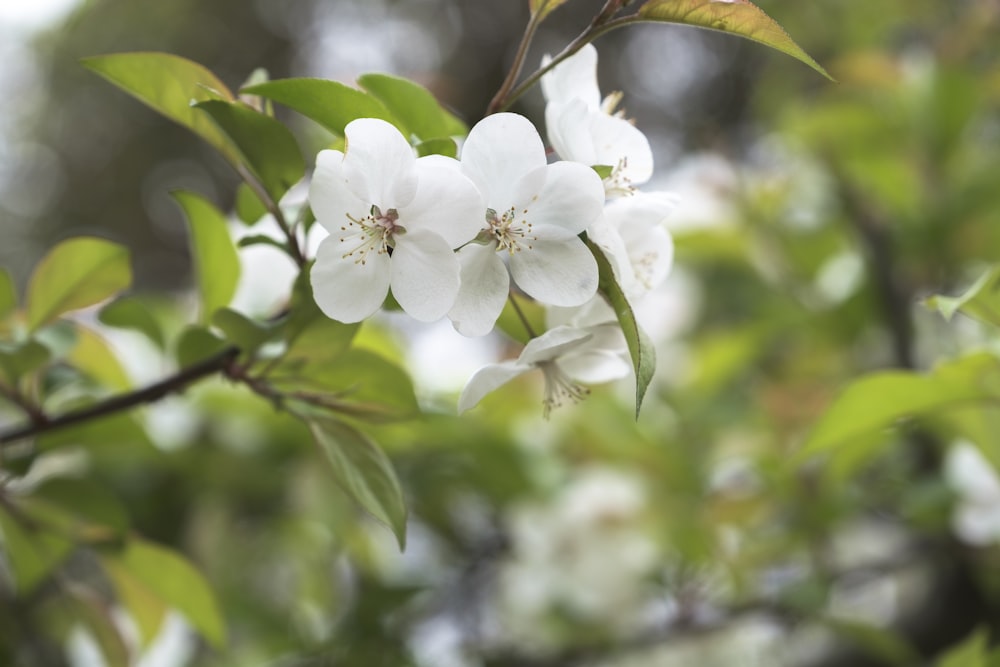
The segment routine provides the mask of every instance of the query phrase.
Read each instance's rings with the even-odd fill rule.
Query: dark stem
[[[239,349],[234,346],[229,346],[217,353],[197,363],[182,369],[173,375],[157,383],[136,391],[118,395],[92,405],[66,413],[57,417],[40,421],[0,432],[0,447],[27,438],[131,409],[141,405],[155,402],[170,394],[182,391],[190,385],[205,377],[227,370],[239,354]]]
[[[508,107],[509,103],[506,97],[513,87],[522,70],[524,62],[528,49],[540,22],[539,13],[535,12],[531,16],[520,41],[514,60],[508,73],[501,86],[491,101],[485,115],[490,115]]]

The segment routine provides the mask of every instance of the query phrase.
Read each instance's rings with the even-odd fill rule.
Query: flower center
[[[519,220],[514,206],[499,215],[494,209],[487,209],[486,216],[487,227],[486,231],[496,239],[498,244],[498,251],[506,250],[511,254],[525,249],[532,250],[531,242],[538,239],[532,233],[532,225],[527,220],[528,208],[523,209]]]
[[[627,156],[623,156],[612,169],[611,174],[604,179],[605,191],[608,196],[630,196],[634,194],[636,189],[632,184],[630,179],[625,173],[628,165]]]
[[[545,418],[548,419],[552,410],[560,407],[567,401],[578,403],[591,393],[589,389],[571,380],[559,367],[555,361],[545,361],[537,364],[544,376],[545,393],[543,413]]]
[[[399,216],[396,209],[390,208],[383,214],[378,207],[373,205],[368,215],[360,218],[355,218],[349,214],[345,215],[349,222],[340,229],[346,234],[339,239],[341,243],[346,243],[350,240],[356,240],[357,244],[342,256],[344,259],[353,258],[355,263],[365,264],[369,253],[374,251],[378,254],[391,253],[394,234],[405,234],[405,228],[397,223]]]

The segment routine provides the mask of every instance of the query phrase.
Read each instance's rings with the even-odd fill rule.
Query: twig
[[[289,252],[300,269],[305,267],[307,260],[301,248],[294,230],[289,224],[280,208],[260,182],[243,164],[236,165],[236,170],[242,179],[264,205],[267,211],[272,215],[288,242]]]

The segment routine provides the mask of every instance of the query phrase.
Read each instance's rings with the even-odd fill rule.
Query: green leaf
[[[105,486],[86,479],[74,478],[53,478],[47,480],[18,502],[30,516],[40,522],[60,529],[61,534],[72,536],[74,540],[89,541],[107,541],[123,537],[129,526],[129,519],[121,503]]]
[[[920,664],[921,660],[915,649],[895,632],[868,624],[839,618],[826,618],[825,622],[838,636],[855,645],[869,655],[878,659],[880,664],[891,665],[896,665],[903,667]]]
[[[906,371],[886,371],[872,374],[855,381],[848,386],[826,411],[804,445],[801,454],[806,455],[816,454],[871,432],[888,427],[901,419],[940,410],[962,406],[971,402],[996,399],[1000,394],[1000,361],[988,354],[980,354],[958,360],[938,368],[929,376]]]
[[[2,552],[13,574],[20,595],[28,594],[46,578],[58,564],[62,562],[72,549],[71,541],[50,531],[28,528],[10,513],[9,509],[0,504],[0,536],[2,536]]]
[[[37,266],[29,282],[27,297],[27,314],[29,330],[34,331],[67,312],[95,304],[128,287],[132,278],[128,250],[121,245],[101,239],[88,237],[77,237],[65,241],[56,246]]]
[[[237,246],[241,248],[256,245],[269,245],[278,249],[287,254],[288,252],[288,247],[287,243],[278,240],[272,237],[265,235],[252,235],[243,237],[237,242]]]
[[[0,268],[0,321],[4,320],[14,312],[18,304],[17,294],[13,280],[6,269]]]
[[[989,660],[989,633],[987,629],[980,627],[961,642],[953,646],[943,655],[934,662],[935,667],[987,667],[991,664]]]
[[[98,315],[99,321],[108,326],[136,331],[144,335],[158,347],[162,349],[167,345],[161,325],[144,303],[139,299],[133,296],[125,296],[111,302],[103,308]]]
[[[273,201],[278,202],[285,193],[305,175],[305,164],[297,143],[290,130],[280,122],[240,102],[228,102],[217,99],[198,103],[195,107],[208,113],[239,150],[244,162],[257,178]]]
[[[204,328],[192,326],[185,329],[178,339],[175,354],[178,364],[182,367],[186,367],[204,360],[219,353],[227,347],[227,343]]]
[[[308,423],[311,433],[331,464],[337,482],[361,507],[392,530],[397,539],[401,550],[405,548],[407,511],[399,482],[389,459],[368,437],[347,424],[330,418],[314,417]]]
[[[638,10],[638,16],[643,20],[684,24],[738,35],[776,49],[801,61],[832,81],[832,77],[813,59],[800,48],[777,23],[749,0],[649,0]]]
[[[139,632],[141,647],[147,647],[158,634],[170,606],[116,559],[103,557],[99,560],[115,589],[119,600],[135,622]]]
[[[544,19],[549,14],[560,6],[566,3],[569,0],[529,0],[529,8],[532,15],[537,15],[538,20]]]
[[[215,647],[221,648],[225,642],[225,632],[224,623],[213,593],[201,573],[179,553],[140,538],[131,538],[121,552],[106,555],[101,559],[106,569],[113,569],[116,565],[133,578],[135,584],[144,587],[146,591],[182,613],[196,630]]]
[[[593,165],[592,168],[598,175],[602,180],[610,177],[613,172],[613,167],[609,165]]]
[[[343,136],[345,125],[358,118],[378,118],[399,125],[385,105],[370,94],[339,82],[313,78],[293,78],[276,80],[244,88],[241,92],[258,95],[288,107],[306,116],[338,136]]]
[[[235,205],[235,212],[238,218],[247,225],[251,226],[257,222],[268,213],[267,209],[265,205],[254,191],[245,183],[241,183],[236,190]]]
[[[233,100],[234,96],[218,78],[203,66],[175,55],[155,52],[135,52],[83,58],[82,64],[158,112],[194,132],[216,148],[234,165],[239,163],[238,152],[228,137],[205,115],[191,106],[192,102],[200,102],[213,99]]]
[[[418,143],[415,148],[419,156],[434,155],[443,155],[449,157],[456,158],[458,154],[457,145],[453,138],[448,137],[442,138],[431,139]]]
[[[38,369],[48,362],[51,358],[49,348],[36,340],[30,339],[18,344],[12,344],[0,343],[0,371],[12,384],[17,382],[21,377]]]
[[[655,370],[655,349],[652,342],[639,326],[628,300],[614,276],[613,268],[601,249],[589,239],[584,240],[596,260],[599,271],[599,290],[614,311],[627,343],[636,378],[636,419],[638,417],[642,402]]]
[[[132,663],[129,649],[121,633],[112,616],[111,611],[96,594],[78,585],[70,585],[69,589],[74,602],[73,606],[77,616],[89,630],[94,640],[100,649],[106,667],[129,667]]]
[[[958,297],[936,296],[927,299],[926,304],[930,308],[938,310],[948,321],[959,311],[968,316],[994,326],[1000,327],[1000,265],[987,271],[964,293]]]
[[[67,359],[79,370],[101,384],[109,388],[120,391],[129,389],[132,384],[121,363],[104,338],[86,327],[77,326],[75,330],[76,336],[76,343]]]
[[[461,120],[442,107],[433,95],[424,87],[405,79],[385,74],[365,74],[358,79],[358,83],[365,89],[381,101],[390,112],[403,125],[404,132],[423,140],[466,135],[469,129]]]
[[[213,317],[212,323],[221,330],[229,341],[240,348],[241,353],[250,354],[276,336],[276,326],[257,322],[229,308],[224,308],[217,311]]]
[[[172,194],[183,209],[189,225],[193,260],[201,302],[201,321],[207,322],[216,310],[229,304],[236,290],[240,274],[240,264],[236,249],[230,236],[225,216],[210,202],[194,192],[177,191]]]

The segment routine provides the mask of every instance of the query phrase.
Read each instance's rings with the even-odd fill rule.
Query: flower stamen
[[[543,372],[545,389],[545,397],[543,401],[543,416],[548,419],[553,409],[561,407],[565,402],[579,403],[590,394],[589,389],[571,380],[562,370],[555,361],[538,362],[537,367]]]
[[[405,228],[397,223],[399,216],[396,209],[390,208],[383,214],[378,207],[373,205],[368,215],[356,218],[349,214],[345,214],[349,222],[340,229],[346,234],[338,240],[342,243],[346,243],[348,239],[358,237],[359,241],[352,249],[342,255],[342,259],[354,258],[354,262],[364,265],[370,252],[374,251],[378,254],[391,253],[393,235],[405,233]]]
[[[505,250],[511,255],[524,249],[532,250],[531,242],[537,240],[537,236],[532,235],[533,227],[526,217],[530,211],[526,208],[521,211],[522,216],[519,220],[515,208],[511,207],[500,216],[494,209],[488,209],[486,214],[487,230],[496,240],[498,244],[498,251]]]

